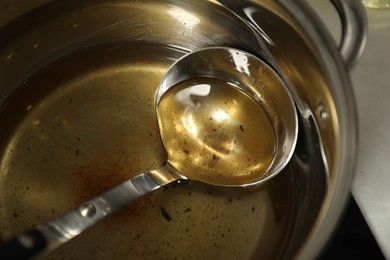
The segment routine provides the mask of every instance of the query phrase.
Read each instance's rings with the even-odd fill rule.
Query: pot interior
[[[68,1],[64,3],[50,2],[29,12],[1,28],[0,55],[0,98],[0,155],[0,235],[5,239],[25,229],[42,222],[117,184],[142,172],[163,166],[167,158],[159,135],[155,112],[154,99],[157,86],[170,65],[177,59],[192,50],[208,46],[229,46],[251,52],[271,64],[276,50],[270,42],[229,8],[214,1]],[[297,211],[297,176],[302,182],[299,165],[292,163],[279,175],[259,188],[251,191],[211,187],[197,182],[183,182],[170,185],[141,199],[51,254],[48,258],[106,259],[111,257],[136,259],[169,258],[211,259],[216,257],[225,259],[278,258],[286,254],[289,239],[295,238],[297,216],[303,213]],[[283,32],[291,32],[292,28],[270,9],[252,3],[261,19]],[[319,178],[318,201],[322,200],[325,176],[323,171],[318,171]],[[306,147],[307,132],[301,131],[302,148]],[[321,154],[314,154],[312,160],[322,161]],[[309,218],[312,222],[317,214],[315,209]],[[309,231],[303,229],[300,239]],[[306,129],[305,121],[299,127]]]

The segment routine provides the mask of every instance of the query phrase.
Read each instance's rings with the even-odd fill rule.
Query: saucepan
[[[0,238],[4,240],[60,214],[91,197],[142,172],[161,167],[167,158],[159,133],[154,109],[156,88],[170,65],[182,56],[204,47],[223,46],[242,50],[256,56],[271,67],[284,82],[295,102],[299,121],[298,142],[290,162],[278,176],[253,189],[235,189],[211,186],[192,181],[175,182],[142,198],[50,254],[46,259],[129,259],[205,259],[314,258],[320,255],[342,215],[354,169],[356,146],[356,113],[353,92],[348,73],[358,60],[365,44],[366,27],[364,10],[358,1],[332,0],[340,16],[343,32],[339,46],[305,0],[209,1],[134,1],[130,0],[78,1],[2,1],[0,23]]]

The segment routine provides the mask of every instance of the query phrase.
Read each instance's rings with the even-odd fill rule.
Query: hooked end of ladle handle
[[[38,255],[46,248],[48,244],[47,240],[45,236],[42,232],[35,228],[28,231],[18,235],[7,241],[1,244],[0,245],[0,259],[7,260],[14,260],[29,259]]]

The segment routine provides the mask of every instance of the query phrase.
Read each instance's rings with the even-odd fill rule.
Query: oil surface
[[[158,113],[161,133],[163,142],[168,154],[169,162],[181,173],[190,179],[194,179],[216,184],[235,185],[250,183],[261,178],[272,162],[275,150],[275,137],[272,125],[264,109],[251,97],[237,88],[221,80],[206,78],[194,78],[180,82],[165,93],[158,104]]]
[[[0,234],[3,239],[55,216],[110,187],[147,170],[158,168],[166,162],[167,156],[160,138],[156,117],[154,96],[158,85],[164,74],[173,61],[184,54],[178,50],[164,45],[130,42],[111,46],[102,46],[74,53],[55,62],[33,75],[10,96],[0,109],[0,191]],[[284,245],[292,216],[292,176],[287,172],[280,174],[257,190],[251,192],[240,190],[217,188],[194,182],[173,184],[142,198],[122,211],[91,229],[51,254],[46,259],[219,259],[279,258]],[[236,125],[237,134],[241,133],[240,125]],[[244,131],[250,128],[242,124]],[[283,171],[292,171],[288,167]]]

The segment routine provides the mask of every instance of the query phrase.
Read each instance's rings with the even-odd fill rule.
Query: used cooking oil
[[[0,111],[0,219],[0,233],[3,240],[25,229],[43,222],[58,215],[105,190],[142,172],[161,167],[167,161],[167,154],[160,138],[154,99],[159,82],[171,64],[185,53],[179,49],[161,44],[142,42],[125,42],[109,45],[102,45],[78,51],[57,59],[27,78],[2,105]],[[286,241],[292,214],[292,176],[287,172],[272,179],[257,190],[251,191],[211,187],[197,182],[185,182],[170,185],[138,200],[130,206],[84,233],[48,256],[47,259],[205,259],[250,259],[253,255],[266,258],[278,258]],[[246,170],[263,171],[269,165],[274,151],[274,141],[271,127],[265,115],[249,97],[232,87],[226,88],[225,82],[198,80],[174,88],[161,105],[170,103],[181,119],[174,127],[187,127],[182,136],[177,137],[176,151],[169,151],[171,158],[185,156],[178,167],[185,168],[185,160],[201,158],[200,167],[236,167],[246,179],[254,176]],[[193,87],[209,83],[210,89],[208,96],[188,95],[180,102],[170,101],[188,89],[188,84]],[[186,112],[180,105],[184,102],[191,102],[190,109],[199,109],[199,113],[212,112],[207,120],[187,117]],[[208,149],[194,142],[185,144],[185,134],[196,134],[198,142],[207,142]],[[164,142],[173,142],[176,136],[169,136],[169,126],[163,134]],[[252,146],[251,138],[261,138],[262,147]],[[248,149],[244,157],[235,158],[237,149]],[[257,124],[261,132],[250,132],[249,124]],[[214,178],[231,178],[235,173],[230,171],[227,176],[218,176]],[[258,115],[255,120],[250,120],[252,111]],[[232,164],[232,157],[235,162],[242,161],[243,166]],[[233,145],[235,141],[244,142],[242,146]],[[241,141],[244,132],[249,136]],[[284,171],[292,171],[288,166]]]
[[[158,104],[158,114],[162,139],[168,154],[168,159],[171,165],[188,178],[216,184],[235,185],[250,183],[262,177],[266,172],[273,160],[276,146],[274,130],[266,111],[250,96],[232,84],[219,79],[207,78],[192,78],[178,83],[165,93]]]

